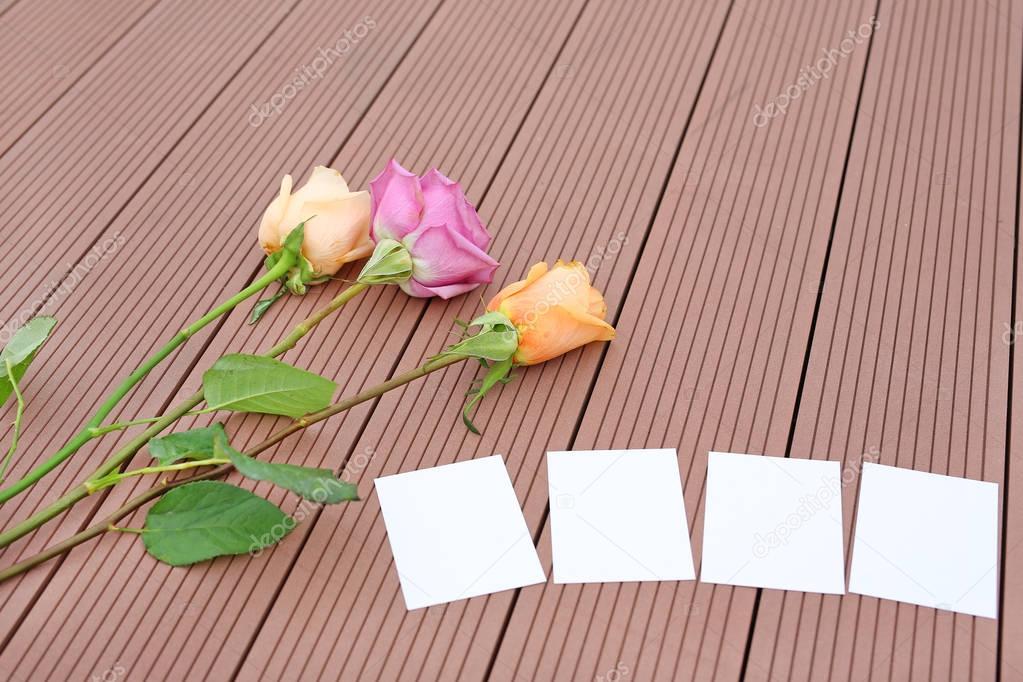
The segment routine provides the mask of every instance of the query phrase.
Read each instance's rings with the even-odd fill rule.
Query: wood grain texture
[[[261,266],[262,258],[255,245],[255,226],[268,198],[272,197],[285,169],[302,176],[316,161],[329,161],[360,120],[437,6],[423,6],[413,14],[396,5],[336,6],[330,3],[311,3],[300,7],[273,29],[274,40],[253,47],[257,52],[178,145],[104,230],[100,240],[118,245],[106,258],[97,258],[86,276],[66,295],[51,298],[43,310],[62,319],[59,328],[25,383],[26,397],[34,408],[34,423],[53,423],[54,429],[28,430],[12,475],[20,475],[66,440],[113,385],[185,324],[244,286]],[[312,46],[296,60],[294,44],[300,39],[332,45],[366,15],[391,24],[392,31],[372,33],[301,97],[292,101],[282,114],[255,128],[247,121],[251,104],[267,101],[317,50]],[[137,388],[120,411],[120,418],[150,416],[164,410],[201,355],[216,325],[192,340]],[[24,516],[69,487],[102,461],[119,439],[115,437],[87,447],[36,488],[0,509],[4,524]],[[56,564],[0,587],[6,616],[0,623],[8,633],[18,625],[19,614],[34,601]],[[101,495],[30,537],[5,549],[4,560],[12,560],[72,532],[93,515]],[[276,327],[260,327],[260,346],[295,323],[280,319]],[[266,165],[258,184],[246,166],[252,158]],[[216,32],[246,23],[215,24],[206,19],[205,30]],[[302,130],[293,140],[282,137],[284,130]],[[319,21],[318,33],[309,34],[313,17]],[[182,14],[194,13],[194,8],[182,6]]]
[[[422,11],[419,26],[399,24],[408,20],[395,5],[389,14],[374,6],[372,15],[382,37],[391,25],[390,41],[407,40],[410,49],[352,130],[343,139],[336,126],[301,119],[305,116],[337,115],[347,107],[332,101],[342,93],[359,92],[327,81],[291,102],[281,118],[264,124],[325,130],[317,146],[303,150],[302,166],[334,161],[354,186],[364,186],[392,154],[420,172],[434,162],[465,184],[471,198],[483,197],[538,88],[553,69],[557,48],[578,14],[581,4],[556,8],[539,3],[522,7],[514,21],[543,28],[540,33],[507,31],[508,18],[483,6],[453,5],[432,14]],[[77,553],[56,574],[6,652],[11,659],[0,658],[0,666],[47,675],[86,675],[118,661],[137,675],[150,676],[166,669],[169,676],[200,674],[219,678],[232,672],[242,661],[266,610],[302,542],[298,531],[269,564],[266,556],[244,562],[209,564],[209,572],[169,572],[151,562],[137,543],[111,541],[113,550],[100,544]],[[425,302],[406,297],[393,286],[369,292],[316,333],[316,339],[288,357],[291,362],[336,378],[346,394],[383,380],[391,372],[423,310]],[[285,314],[282,305],[255,329],[245,324],[247,309],[232,315],[185,383],[182,394],[194,391],[203,369],[228,349],[256,351],[338,292],[342,283],[316,289]],[[304,453],[306,463],[340,468],[372,405],[368,405],[308,431],[282,448],[278,455],[297,461],[294,453]],[[166,600],[159,608],[179,614],[177,618],[155,621],[147,618],[153,606],[129,593],[97,615],[87,605],[101,594],[102,571],[110,551],[122,555],[120,579],[127,578],[147,592],[157,588]],[[232,256],[211,252],[210,259],[259,264],[252,256],[256,209],[225,233]],[[69,618],[84,624],[79,630],[66,630],[68,656],[53,658],[51,640],[19,637],[44,630]],[[268,419],[228,425],[236,448],[261,439],[275,423]],[[323,6],[314,6],[281,27],[287,31],[302,32],[312,15],[323,21]],[[333,30],[339,34],[347,17],[362,18],[371,10],[368,6],[339,13]],[[89,658],[74,652],[106,637],[111,641]],[[468,35],[473,24],[482,29],[456,51],[449,49],[456,37]],[[262,485],[258,490],[295,508],[297,501]],[[145,642],[164,642],[159,651],[135,657]],[[275,43],[281,50],[293,44],[296,36],[285,33]],[[196,657],[180,658],[179,650],[199,646]],[[131,493],[130,487],[106,502],[108,508]],[[479,70],[466,73],[456,66],[474,62]],[[392,43],[386,53],[379,44],[374,58],[396,52]],[[343,83],[353,76],[342,72],[334,78]],[[498,54],[518,55],[512,60],[495,59]],[[358,270],[348,269],[340,277],[350,279]],[[223,611],[205,606],[233,604]],[[548,40],[555,46],[538,50]],[[263,201],[273,193],[263,188]],[[260,200],[249,199],[261,211]],[[67,582],[57,591],[51,585]]]
[[[238,4],[187,2],[162,3],[143,15],[0,157],[0,181],[7,188],[0,200],[7,241],[25,245],[19,252],[18,265],[0,272],[0,285],[6,294],[0,306],[0,318],[7,329],[17,325],[52,299],[66,298],[95,268],[94,262],[118,250],[117,241],[138,233],[154,234],[155,215],[135,216],[131,226],[123,224],[124,207],[157,175],[170,184],[165,193],[198,187],[199,179],[183,170],[171,170],[170,157],[188,147],[186,137],[225,86],[238,84],[237,73],[290,10],[291,3],[268,2],[246,3],[242,13]],[[116,28],[109,15],[124,15],[117,7],[93,14],[93,2],[73,13],[63,6],[51,20],[72,21],[81,13],[80,23],[96,33]],[[244,121],[243,103],[238,102],[237,121]],[[24,6],[20,2],[0,22]]]
[[[538,260],[579,257],[605,293],[619,338],[525,370],[480,405],[477,438],[462,428],[458,411],[476,367],[456,366],[315,427],[264,455],[273,460],[332,467],[359,484],[364,502],[318,510],[268,485],[243,483],[302,518],[286,542],[268,551],[177,570],[155,563],[134,536],[108,535],[0,587],[0,671],[8,680],[79,679],[114,672],[122,679],[448,679],[485,680],[644,679],[717,680],[1015,679],[1023,675],[1023,516],[1021,467],[1023,366],[1014,341],[1018,312],[1023,2],[1011,0],[978,3],[677,1],[472,2],[468,0],[216,3],[158,0],[135,3],[0,0],[0,108],[1,232],[14,266],[0,272],[0,318],[7,323],[38,310],[62,321],[24,383],[30,418],[13,474],[18,476],[60,445],[116,382],[184,324],[241,287],[261,269],[254,225],[284,172],[304,177],[315,164],[333,164],[360,188],[393,156],[420,173],[434,165],[462,183],[495,237],[492,253],[503,263],[494,285],[449,302],[410,299],[393,287],[373,288],[321,327],[285,359],[335,379],[347,395],[419,363],[451,340],[452,324]],[[1002,616],[998,621],[959,616],[887,601],[684,583],[541,585],[407,613],[371,482],[376,476],[502,453],[547,571],[551,572],[545,450],[611,447],[677,447],[698,567],[707,451],[712,449],[836,460],[852,473],[843,498],[848,546],[862,459],[998,482],[1003,496]],[[194,339],[128,396],[118,418],[152,416],[197,388],[202,370],[227,351],[258,352],[343,288],[337,281],[277,305],[257,327],[246,326],[247,304]],[[151,483],[141,480],[95,497],[0,554],[6,564],[67,535]],[[22,518],[93,469],[123,437],[89,446],[36,489],[0,508],[0,524]],[[293,93],[286,83],[359,25],[366,30],[318,76]],[[236,448],[256,442],[283,422],[267,417],[230,418],[226,424]],[[758,118],[756,112],[787,93],[786,112]],[[826,78],[806,68],[840,49]],[[874,17],[878,26],[851,46],[842,41]],[[8,436],[10,405],[0,415]]]
[[[4,96],[0,104],[0,154],[5,152],[27,131],[33,128],[35,136],[43,131],[34,125],[58,100],[83,93],[81,80],[143,19],[158,5],[157,0],[131,3],[46,0],[39,2],[12,2],[0,2],[0,61],[3,65],[0,82]],[[120,95],[118,89],[112,88],[107,93],[114,99]]]
[[[570,82],[548,82],[495,182],[497,207],[488,200],[482,208],[490,224],[526,237],[510,241],[500,231],[495,251],[504,264],[504,281],[491,286],[484,298],[504,283],[521,277],[533,261],[575,256],[589,263],[612,311],[619,309],[645,242],[667,172],[690,115],[702,77],[725,18],[726,6],[656,4],[640,15],[612,3],[588,4],[560,59],[572,67]],[[515,595],[510,593],[406,613],[393,569],[376,498],[371,494],[361,506],[325,509],[240,673],[244,678],[293,679],[344,672],[351,678],[479,679],[486,676]],[[384,398],[356,448],[381,453],[367,464],[348,471],[366,486],[373,477],[497,452],[504,455],[532,530],[540,529],[547,490],[536,476],[545,448],[567,447],[604,349],[596,345],[527,371],[482,406],[476,419],[484,434],[477,439],[457,425],[464,388],[476,372],[470,367]],[[431,304],[401,364],[416,365],[448,339],[452,316],[467,317],[480,308],[475,300]],[[633,65],[626,60],[639,36],[679,35],[684,35],[667,54],[648,54],[649,63]],[[619,29],[629,18],[633,30],[618,43]],[[617,93],[611,102],[600,98],[602,92]],[[666,79],[663,74],[686,74],[682,79]],[[348,619],[331,618],[337,612],[349,614]],[[492,674],[504,675],[503,663]]]
[[[867,48],[850,54],[832,75],[794,102],[789,112],[757,127],[750,114],[782,90],[811,57],[802,45],[829,45],[872,13],[869,4],[824,6],[793,2],[778,8],[742,2],[733,6],[694,118],[699,123],[687,134],[619,323],[620,337],[609,349],[573,447],[578,448],[677,447],[684,484],[688,519],[698,563],[702,538],[703,491],[708,450],[784,455],[833,217]],[[624,584],[548,586],[523,589],[498,655],[495,678],[510,679],[500,664],[525,679],[593,679],[624,668],[638,679],[739,679],[756,590],[689,583],[634,583]],[[539,547],[549,568],[549,525],[545,525]],[[536,504],[546,504],[546,489],[540,489]]]
[[[1019,105],[1020,36],[1000,13],[1018,14],[1020,5],[985,6],[975,13],[951,2],[926,9],[903,3],[883,8],[867,78],[840,211],[791,454],[842,461],[848,558],[859,474],[864,460],[927,471],[1003,483],[1009,348],[1002,338],[1011,315]],[[763,591],[750,654],[750,679],[996,679],[998,627],[995,621],[855,596],[837,597]]]

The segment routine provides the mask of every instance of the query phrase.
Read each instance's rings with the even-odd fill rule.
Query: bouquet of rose
[[[503,288],[476,319],[461,323],[461,338],[422,365],[354,395],[335,401],[336,384],[331,380],[278,360],[323,320],[370,286],[396,284],[410,296],[452,298],[491,281],[498,264],[486,251],[492,238],[458,185],[435,169],[420,178],[392,160],[366,191],[351,192],[339,171],[317,166],[306,184],[293,192],[293,178],[285,175],[278,195],[267,207],[259,228],[259,241],[266,253],[266,274],[185,328],[123,380],[73,438],[22,477],[0,489],[0,505],[37,483],[92,440],[138,425],[147,427],[115,452],[79,484],[26,519],[0,532],[0,548],[35,530],[95,492],[141,476],[161,476],[162,480],[95,524],[57,544],[0,571],[2,581],[107,531],[139,533],[149,554],[170,565],[186,565],[220,556],[258,551],[284,537],[273,529],[294,527],[280,508],[246,489],[215,479],[233,470],[247,479],[266,481],[323,505],[358,501],[356,486],[337,477],[332,470],[261,460],[258,455],[298,431],[440,369],[468,359],[479,361],[486,373],[469,392],[462,419],[469,430],[479,433],[469,417],[474,406],[499,384],[509,382],[514,367],[540,363],[588,343],[614,338],[602,295],[591,286],[588,270],[579,262],[536,263],[523,280]],[[276,282],[277,291],[256,303],[249,318],[252,324],[286,294],[303,295],[308,287],[330,280],[344,264],[369,257],[357,280],[261,355],[231,354],[221,357],[203,374],[201,390],[158,417],[108,423],[110,413],[153,368],[205,326]],[[0,353],[0,406],[13,395],[17,402],[10,444],[0,466],[0,486],[17,450],[26,403],[18,384],[57,323],[53,318],[37,317],[17,331]],[[183,416],[216,412],[257,413],[290,417],[291,423],[244,453],[234,448],[222,423],[161,435]],[[141,528],[117,527],[122,518],[155,499]],[[127,463],[145,446],[154,463],[129,471]],[[187,477],[168,480],[167,475],[193,469]]]

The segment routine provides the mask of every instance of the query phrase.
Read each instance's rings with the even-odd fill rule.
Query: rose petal
[[[546,361],[594,341],[607,341],[615,338],[615,329],[601,319],[587,313],[556,305],[539,315],[527,326],[519,328],[519,346],[514,357],[515,363],[523,365],[531,365]]]
[[[532,284],[548,271],[548,265],[544,262],[538,262],[531,267],[525,280],[518,281],[508,285],[498,292],[491,300],[487,306],[487,311],[494,311],[498,309],[502,302],[509,297],[520,292]]]
[[[345,195],[330,201],[305,203],[303,210],[307,215],[302,251],[317,275],[333,275],[346,263],[361,259],[373,251],[373,243],[369,236],[370,196],[368,192],[357,192]]]
[[[449,299],[467,292],[480,286],[480,283],[474,282],[447,285],[433,286],[428,287],[411,279],[399,284],[400,288],[410,296],[424,298],[436,296],[445,299]]]
[[[322,166],[315,166],[309,178],[303,186],[294,194],[303,201],[321,201],[328,200],[350,193],[349,188],[341,173],[334,169]]]
[[[442,174],[436,169],[431,169],[420,181],[424,206],[421,221],[422,225],[436,225],[445,224],[450,228],[455,228],[465,237],[479,248],[485,250],[489,244],[491,237],[482,224],[474,207],[469,203],[459,185]]]
[[[601,319],[606,319],[607,306],[602,294],[595,287],[590,287],[588,298],[588,313]]]
[[[555,305],[581,311],[591,311],[591,290],[589,274],[584,265],[576,260],[566,264],[559,260],[552,269],[540,276],[532,285],[505,299],[500,305],[500,310],[518,324],[525,320],[531,320]]]
[[[421,284],[428,287],[465,283],[486,283],[491,281],[494,270],[498,267],[498,263],[485,252],[459,233],[445,226],[424,226],[406,238],[403,243],[409,250],[413,264],[412,278]]]
[[[290,201],[293,182],[292,175],[285,175],[282,179],[278,195],[269,205],[265,211],[260,224],[258,233],[260,245],[268,254],[280,250],[283,238],[280,234],[281,223]]]
[[[383,172],[369,184],[372,197],[372,236],[375,242],[385,238],[400,240],[419,226],[423,207],[423,197],[418,178],[392,159]]]

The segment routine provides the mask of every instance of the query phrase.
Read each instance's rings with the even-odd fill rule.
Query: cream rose
[[[305,226],[302,254],[309,262],[316,276],[333,275],[346,263],[365,258],[372,253],[374,246],[370,233],[371,199],[368,191],[352,192],[338,170],[317,165],[305,185],[292,193],[293,178],[286,174],[282,180],[279,195],[271,202],[264,213],[259,230],[259,243],[269,255],[281,249],[285,238],[295,227],[304,222]]]

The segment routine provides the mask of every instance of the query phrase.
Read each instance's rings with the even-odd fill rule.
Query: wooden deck
[[[5,265],[0,274],[2,321],[44,311],[62,322],[24,384],[30,410],[14,474],[23,473],[66,440],[114,384],[184,324],[251,280],[262,266],[254,237],[258,218],[284,172],[304,175],[315,164],[333,164],[360,188],[393,156],[420,173],[433,164],[463,183],[495,237],[493,253],[503,264],[486,296],[542,258],[587,259],[606,298],[619,338],[530,369],[482,404],[477,438],[456,424],[472,367],[451,368],[309,430],[279,447],[273,458],[349,471],[366,501],[321,510],[268,553],[171,570],[148,557],[135,537],[112,534],[0,586],[0,674],[11,680],[381,679],[610,680],[624,666],[624,680],[1023,680],[1023,356],[1014,345],[1023,260],[1019,245],[1023,0],[825,0],[473,1],[0,0],[0,173]],[[836,460],[854,472],[863,459],[1000,483],[1002,506],[1001,618],[993,621],[853,595],[841,597],[686,583],[541,585],[407,613],[371,483],[376,476],[496,453],[503,454],[549,575],[550,547],[544,454],[549,448],[678,447],[694,549],[699,554],[708,449]],[[451,320],[479,310],[477,292],[449,302],[410,299],[393,287],[377,287],[320,328],[286,359],[337,379],[346,395],[423,361],[450,340]],[[277,307],[254,329],[241,309],[191,340],[125,401],[121,419],[154,415],[197,388],[202,371],[224,352],[260,350],[340,289],[330,284]],[[4,566],[79,529],[147,484],[94,497],[0,554]],[[108,453],[113,438],[85,449],[35,489],[0,508],[0,525],[22,518],[76,481]],[[361,23],[348,51],[291,98],[284,84]],[[275,419],[250,417],[229,423],[236,444],[255,443],[275,427]],[[800,90],[776,116],[753,115],[791,88]],[[261,484],[258,491],[289,510],[298,500]],[[854,513],[855,481],[844,493],[847,539]],[[825,76],[806,69],[830,53],[834,64]],[[281,110],[263,118],[252,112],[275,97]]]

